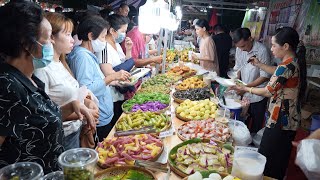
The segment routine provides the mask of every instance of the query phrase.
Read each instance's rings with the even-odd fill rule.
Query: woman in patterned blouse
[[[259,149],[260,153],[267,157],[267,161],[264,172],[264,175],[278,179],[283,179],[285,175],[288,164],[292,146],[291,142],[293,141],[298,127],[300,123],[301,103],[306,86],[306,79],[305,54],[301,54],[297,50],[299,42],[299,35],[293,28],[285,27],[278,30],[276,34],[272,38],[272,46],[271,50],[275,58],[282,59],[282,63],[275,67],[261,63],[258,59],[254,58],[250,59],[252,64],[271,74],[273,74],[268,84],[265,88],[256,88],[241,86],[236,86],[232,88],[242,90],[255,94],[267,97],[270,97],[270,101],[268,111],[268,117],[265,130],[261,142]]]
[[[0,168],[18,162],[25,162],[29,161],[38,163],[43,167],[44,173],[59,170],[58,161],[58,156],[64,151],[63,144],[63,134],[62,123],[68,116],[74,112],[78,115],[79,119],[83,119],[83,114],[86,118],[88,123],[95,129],[94,119],[86,107],[78,101],[73,101],[60,107],[52,101],[44,91],[44,83],[32,74],[35,69],[44,67],[52,61],[53,57],[53,50],[51,36],[52,29],[48,20],[43,17],[43,13],[40,7],[34,3],[23,1],[25,2],[10,3],[0,8],[0,55],[5,58],[0,60],[0,164]]]

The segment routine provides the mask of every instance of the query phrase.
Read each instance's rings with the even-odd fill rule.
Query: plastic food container
[[[38,164],[33,162],[21,162],[10,165],[9,165],[1,169],[0,170],[0,179],[3,180],[27,180],[41,180],[41,179],[43,176],[44,175],[42,167]]]
[[[232,170],[232,175],[241,178],[239,179],[252,180],[262,180],[263,178],[263,172],[265,167],[266,161],[266,157],[261,154],[260,153],[249,150],[238,150],[234,155],[233,165]]]
[[[242,108],[241,104],[233,99],[226,98],[225,101],[226,99],[226,105],[224,104],[222,100],[220,100],[219,104],[221,107],[229,109],[231,113],[230,118],[240,120],[240,116],[242,109]]]
[[[74,148],[76,149],[71,149],[67,151],[66,151],[59,156],[58,161],[61,166],[63,169],[64,179],[67,180],[93,180],[94,178],[94,169],[95,165],[97,162],[98,158],[98,154],[95,150],[87,148]]]
[[[57,171],[50,173],[46,175],[41,179],[43,180],[64,180],[63,172],[61,171]]]

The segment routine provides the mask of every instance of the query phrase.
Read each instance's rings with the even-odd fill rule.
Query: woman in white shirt
[[[47,13],[46,16],[52,27],[52,36],[54,51],[54,57],[52,62],[48,66],[44,68],[38,69],[34,72],[37,77],[45,83],[45,91],[49,96],[52,100],[60,106],[65,104],[73,100],[78,99],[84,103],[90,111],[97,121],[99,114],[99,109],[97,105],[92,101],[86,98],[85,88],[81,88],[81,93],[79,88],[79,84],[76,80],[72,75],[70,69],[66,63],[64,56],[64,54],[70,53],[73,48],[74,41],[71,34],[73,28],[73,24],[71,20],[67,18],[63,15],[58,13]],[[64,142],[64,146],[65,150],[80,147],[80,133],[82,122],[75,115],[70,115],[68,118],[69,121],[64,122],[63,125],[64,133],[65,137]]]
[[[102,53],[97,56],[101,63],[100,67],[105,76],[107,76],[115,72],[113,68],[119,65],[124,64],[127,60],[133,63],[127,63],[127,69],[131,69],[133,67],[134,63],[133,59],[131,59],[132,42],[130,38],[126,37],[126,33],[129,21],[130,20],[126,17],[120,15],[114,14],[109,16],[107,20],[111,24],[107,34],[106,39],[107,43],[106,48]],[[124,94],[121,93],[114,87],[120,84],[114,83],[111,87],[111,93],[113,97],[114,107],[114,116],[111,122],[116,122],[122,113],[122,109],[121,107],[124,101]],[[119,44],[125,40],[126,53],[125,54]]]

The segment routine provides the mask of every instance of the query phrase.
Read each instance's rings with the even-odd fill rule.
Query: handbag
[[[117,72],[117,71],[124,70],[128,72],[130,72],[133,67],[135,64],[135,62],[133,58],[131,58],[118,65],[113,68],[113,70]]]
[[[97,136],[95,130],[91,129],[88,125],[84,125],[86,126],[83,126],[80,134],[80,147],[85,148],[91,148],[91,149],[95,148],[95,147],[97,143],[96,140],[97,142]]]

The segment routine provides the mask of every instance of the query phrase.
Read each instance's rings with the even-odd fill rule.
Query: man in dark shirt
[[[225,33],[225,29],[222,24],[218,24],[214,26],[213,30],[215,35],[212,37],[215,43],[216,47],[217,54],[218,58],[220,74],[221,77],[229,78],[227,77],[227,73],[229,66],[229,52],[232,47],[232,39],[230,35],[226,32]]]

